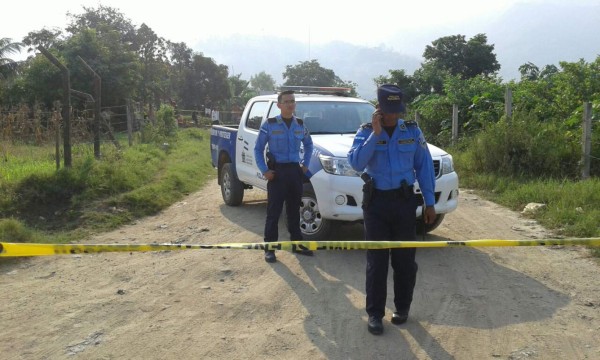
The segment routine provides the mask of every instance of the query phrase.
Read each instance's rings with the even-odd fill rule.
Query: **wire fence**
[[[42,145],[55,141],[57,137],[63,136],[63,120],[60,110],[48,111],[22,106],[15,110],[6,110],[0,109],[0,140],[23,144]],[[127,105],[121,105],[101,108],[100,135],[100,142],[114,141],[113,138],[119,135],[140,131],[144,123],[153,121],[153,118],[143,111],[140,103],[132,103],[130,110]],[[180,109],[175,112],[178,127],[205,127],[215,123],[239,123],[239,113],[234,112],[210,110],[214,120],[198,110]],[[70,126],[70,136],[72,143],[94,143],[94,128],[95,118],[93,109],[73,109],[71,113]]]
[[[40,146],[52,143],[58,144],[63,135],[64,129],[60,108],[50,111],[22,106],[17,109],[8,111],[0,108],[0,141]],[[130,101],[128,104],[101,108],[101,118],[99,129],[100,143],[112,143],[119,146],[117,138],[129,137],[130,145],[135,133],[140,131],[146,122],[154,122],[154,114],[149,114],[143,110],[142,104]],[[178,127],[206,127],[216,124],[239,125],[243,113],[238,110],[232,111],[206,108],[198,109],[175,109],[175,116]],[[93,109],[74,109],[71,114],[70,129],[70,140],[73,145],[93,145],[95,138],[94,133],[95,119]],[[600,157],[594,156],[598,151],[594,151],[585,155],[592,163],[592,168],[598,168]],[[467,130],[463,129],[461,136],[470,136],[481,130],[477,129]],[[591,149],[600,149],[600,140],[591,138]],[[597,127],[598,121],[594,121],[592,125]]]

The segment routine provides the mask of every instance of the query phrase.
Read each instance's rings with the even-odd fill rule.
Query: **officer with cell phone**
[[[434,205],[435,176],[432,158],[421,130],[416,123],[403,120],[405,109],[402,99],[403,95],[400,88],[391,84],[384,84],[377,88],[378,107],[372,115],[371,123],[363,124],[358,130],[351,148],[348,153],[348,159],[352,167],[357,171],[364,172],[363,179],[372,183],[370,194],[362,194],[370,197],[363,201],[363,208],[365,240],[376,241],[416,241],[416,220],[417,198],[413,189],[417,179],[424,198],[423,222],[432,224],[436,216]],[[390,260],[393,272],[394,302],[395,308],[391,318],[392,323],[397,325],[406,323],[412,301],[418,266],[415,260],[416,248],[389,249],[367,250],[366,285],[366,311],[368,315],[368,332],[377,335],[382,334],[387,294],[387,279]]]

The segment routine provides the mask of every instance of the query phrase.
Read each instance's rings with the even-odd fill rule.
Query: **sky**
[[[191,1],[175,0],[142,3],[138,1],[118,0],[89,1],[83,0],[24,1],[13,1],[2,7],[10,10],[10,16],[3,16],[0,25],[0,37],[20,41],[28,32],[55,27],[64,29],[69,21],[66,13],[80,14],[84,12],[83,7],[96,8],[101,4],[119,10],[137,26],[146,23],[157,35],[173,42],[185,42],[191,49],[198,42],[216,37],[227,37],[234,34],[278,36],[316,45],[338,40],[356,45],[377,46],[382,44],[392,49],[402,46],[402,42],[397,42],[398,34],[406,33],[408,37],[416,32],[443,27],[457,27],[485,22],[487,17],[504,11],[516,3],[531,3],[558,2],[558,0],[499,0],[495,1],[469,0],[446,1],[442,0],[394,1],[370,0],[364,3],[341,0],[305,0],[301,2],[262,0],[255,1],[241,0]],[[593,2],[598,0],[572,0],[580,3]],[[395,34],[394,43],[389,42]]]

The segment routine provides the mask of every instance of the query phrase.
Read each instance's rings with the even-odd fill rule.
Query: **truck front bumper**
[[[316,195],[320,213],[323,218],[332,220],[347,221],[360,221],[364,218],[361,206],[363,196],[362,191],[362,187],[364,183],[359,177],[339,176],[329,174],[324,171],[320,171],[312,176],[310,180]],[[445,214],[455,210],[458,204],[458,178],[457,173],[453,172],[442,176],[436,180],[436,186],[435,195],[436,201],[435,208],[437,214]],[[419,205],[416,211],[418,218],[422,213],[422,207]],[[415,189],[420,199],[420,191],[416,183]],[[423,203],[419,198],[419,204]]]

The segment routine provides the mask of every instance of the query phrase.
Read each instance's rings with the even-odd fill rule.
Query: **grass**
[[[600,237],[600,193],[600,179],[596,178],[581,181],[550,179],[534,179],[507,177],[492,173],[483,174],[470,172],[460,153],[454,156],[461,187],[475,189],[481,195],[499,204],[520,212],[529,203],[542,203],[546,205],[544,210],[531,216],[545,227],[552,230],[558,235],[568,237]],[[600,257],[600,248],[591,248],[592,254],[596,257]]]
[[[0,185],[0,240],[8,242],[47,242],[52,243],[75,242],[93,233],[109,231],[141,217],[155,214],[199,188],[215,174],[210,161],[209,131],[195,128],[179,130],[177,136],[169,139],[168,143],[140,144],[128,147],[125,140],[121,142],[123,148],[119,151],[110,143],[103,144],[101,148],[102,157],[98,160],[94,159],[92,146],[82,145],[73,146],[73,166],[69,169],[55,170],[55,166],[52,145],[45,148],[12,145],[3,149],[5,158]]]
[[[54,152],[47,147],[22,146],[14,145],[7,142],[0,144],[0,162],[2,165],[0,168],[0,180],[2,183],[7,182],[17,182],[34,173],[42,173],[51,174],[56,168]]]
[[[193,128],[179,130],[177,138],[167,144],[138,144],[128,148],[123,140],[120,152],[110,142],[102,146],[102,159],[95,160],[90,146],[78,145],[73,148],[73,168],[56,171],[53,147],[41,148],[29,146],[2,145],[2,175],[0,179],[0,217],[0,241],[47,242],[75,242],[93,233],[111,230],[144,216],[153,215],[201,187],[215,173],[210,161],[209,131]],[[600,179],[582,181],[514,178],[489,173],[485,174],[470,172],[467,159],[458,152],[453,152],[462,187],[475,189],[486,198],[519,212],[527,203],[536,202],[547,204],[546,209],[533,217],[543,225],[561,235],[569,237],[600,237]],[[592,253],[600,257],[600,249],[593,248]]]

